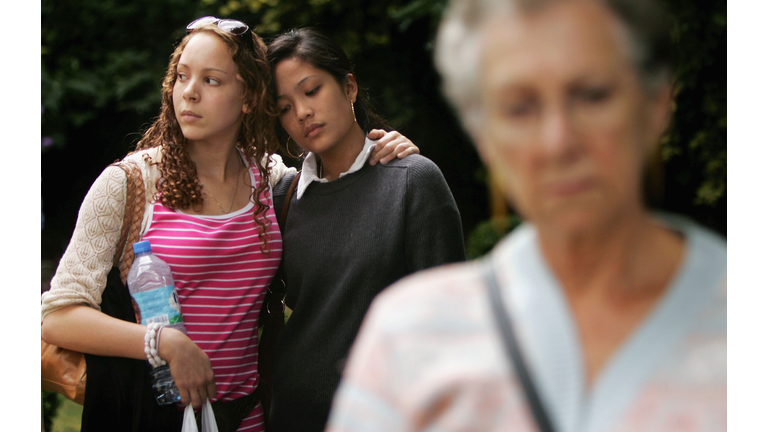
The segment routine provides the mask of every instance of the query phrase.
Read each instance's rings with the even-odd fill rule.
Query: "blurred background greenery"
[[[174,45],[183,35],[186,24],[199,16],[210,15],[242,19],[266,39],[293,27],[316,26],[341,43],[355,64],[359,83],[369,90],[374,107],[420,147],[423,155],[433,160],[443,172],[460,209],[470,257],[482,254],[519,221],[487,184],[487,174],[466,135],[439,93],[439,79],[431,63],[434,32],[447,0],[153,0],[42,0],[42,144],[42,194],[45,222],[42,234],[42,260],[54,267],[72,234],[79,206],[90,185],[106,165],[118,159],[134,147],[140,132],[159,111],[161,79]],[[674,121],[653,167],[650,202],[657,208],[686,214],[726,235],[726,0],[676,0],[668,5],[676,20],[673,34],[680,60]]]

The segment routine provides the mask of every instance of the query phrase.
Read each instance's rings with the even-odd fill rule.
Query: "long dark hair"
[[[269,43],[267,56],[273,77],[277,64],[284,60],[296,58],[308,63],[317,68],[329,72],[341,86],[346,83],[348,74],[354,74],[354,67],[341,46],[320,31],[313,28],[301,28],[291,30],[277,36]],[[388,122],[373,111],[368,101],[368,93],[358,84],[358,96],[354,104],[355,113],[358,123],[366,134],[373,128],[383,129],[388,131],[392,129]],[[283,142],[287,141],[288,135],[283,129],[279,122],[276,122],[275,130],[279,140]],[[276,78],[271,83],[273,95],[277,95]]]

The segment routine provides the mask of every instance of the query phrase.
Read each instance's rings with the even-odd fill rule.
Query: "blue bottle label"
[[[146,325],[153,323],[160,323],[166,325],[170,325],[183,322],[180,307],[173,284],[165,287],[132,294],[133,297],[139,307],[141,315],[141,324]]]

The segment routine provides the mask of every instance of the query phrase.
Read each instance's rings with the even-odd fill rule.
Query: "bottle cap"
[[[149,241],[141,241],[133,244],[133,249],[135,254],[137,254],[147,252],[151,252],[151,245]]]

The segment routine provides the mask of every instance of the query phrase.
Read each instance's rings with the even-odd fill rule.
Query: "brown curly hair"
[[[265,216],[269,207],[258,198],[267,189],[270,170],[269,164],[262,163],[265,156],[275,153],[278,146],[274,131],[276,112],[273,96],[270,91],[271,74],[266,55],[267,47],[259,36],[249,31],[243,38],[251,36],[254,48],[250,50],[244,39],[219,29],[216,25],[210,24],[193,30],[182,39],[172,54],[162,85],[162,102],[160,114],[146,131],[137,145],[136,151],[161,146],[162,156],[158,166],[161,175],[156,184],[160,202],[169,209],[186,209],[203,203],[202,186],[198,178],[196,166],[187,153],[186,139],[183,135],[175,114],[173,99],[173,90],[177,75],[177,68],[182,52],[191,38],[198,32],[210,32],[222,39],[231,51],[233,60],[238,70],[238,78],[243,82],[245,90],[245,102],[249,108],[244,117],[239,133],[237,145],[249,159],[255,161],[261,175],[261,181],[251,194],[256,207],[253,218],[258,227],[263,251],[267,245],[266,231],[270,223]]]

